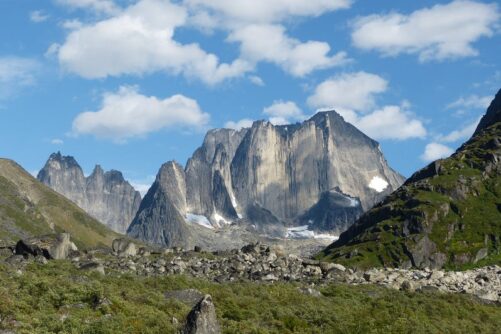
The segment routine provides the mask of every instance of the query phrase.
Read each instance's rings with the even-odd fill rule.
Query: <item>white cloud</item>
[[[242,119],[236,122],[234,121],[230,121],[226,123],[225,124],[225,128],[233,129],[235,130],[239,130],[243,128],[251,128],[254,121],[246,118],[247,119]]]
[[[74,135],[85,134],[91,134],[99,138],[107,138],[118,142],[122,142],[129,138],[142,136],[165,128],[174,127],[200,128],[206,125],[209,119],[209,115],[203,112],[196,101],[181,95],[176,95],[163,99],[152,96],[145,96],[140,94],[136,87],[122,86],[117,92],[104,94],[101,108],[97,111],[89,111],[79,114],[73,122],[73,131]]]
[[[0,99],[9,97],[23,87],[29,86],[34,84],[36,80],[36,75],[39,70],[39,64],[34,60],[28,58],[12,57],[0,57]]]
[[[232,64],[220,63],[216,55],[207,53],[196,44],[180,44],[173,39],[175,28],[186,24],[187,11],[181,6],[172,4],[168,1],[152,0],[141,0],[117,15],[90,25],[85,25],[70,32],[66,40],[57,51],[60,64],[67,70],[86,78],[103,78],[109,76],[134,75],[140,75],[157,71],[164,71],[175,75],[182,74],[188,77],[197,78],[209,84],[215,84],[229,78],[239,77],[253,68],[247,62],[237,59]]]
[[[324,69],[333,67],[343,65],[350,61],[345,52],[339,52],[331,56],[329,54],[331,50],[329,44],[324,42],[314,41],[302,42],[298,40],[287,36],[284,27],[280,25],[257,24],[252,24],[234,30],[228,38],[228,41],[239,42],[240,46],[241,57],[251,63],[257,63],[263,61],[274,63],[293,76],[302,77],[316,70]]]
[[[425,61],[434,59],[439,60],[477,55],[478,51],[471,45],[482,37],[491,37],[494,33],[494,27],[500,16],[497,5],[478,2],[457,0],[446,4],[438,4],[430,8],[425,8],[406,15],[395,13],[384,15],[372,15],[356,19],[353,25],[352,40],[354,45],[359,48],[369,50],[377,50],[387,56],[395,56],[402,53],[413,54],[418,54],[421,61]]]
[[[433,142],[426,145],[424,153],[421,155],[421,159],[428,162],[431,161],[435,161],[435,160],[444,158],[450,156],[454,151],[453,149],[445,145],[434,142]]]
[[[52,143],[50,144],[57,145],[63,145],[64,143],[64,141],[58,138],[55,138],[50,141]]]
[[[31,11],[29,17],[32,22],[36,23],[40,23],[45,21],[50,17],[42,11],[40,10]]]
[[[438,136],[437,140],[439,141],[448,142],[456,142],[461,140],[465,140],[471,137],[476,129],[481,119],[481,117],[478,118],[478,119],[460,129],[456,130],[453,131],[446,135],[442,135]]]
[[[356,119],[354,125],[370,137],[382,140],[386,139],[403,140],[414,138],[422,138],[426,137],[427,132],[421,121],[412,118],[412,115],[404,110],[399,106],[386,106],[381,109],[372,112]]]
[[[209,18],[213,21],[221,23],[221,21],[227,25],[235,25],[259,23],[274,23],[283,21],[292,17],[315,17],[336,10],[349,8],[354,1],[350,0],[248,0],[185,0],[184,2],[196,13],[204,13],[207,22]]]
[[[388,82],[379,76],[374,74],[363,72],[358,72],[354,73],[347,73],[336,76],[323,82],[317,86],[313,95],[308,98],[308,104],[315,108],[331,108],[345,110],[366,111],[375,106],[375,95],[385,92],[388,86]]]
[[[63,21],[60,25],[65,29],[70,30],[75,30],[83,28],[84,24],[79,20],[77,19],[70,19],[72,20],[67,20]]]
[[[422,138],[426,136],[427,132],[421,121],[414,119],[409,110],[410,105],[409,101],[403,101],[402,106],[390,105],[377,109],[375,100],[377,95],[385,92],[388,88],[388,82],[379,76],[374,74],[363,72],[346,73],[327,80],[317,86],[312,96],[308,97],[308,104],[312,107],[324,110],[334,109],[347,120],[369,136],[376,139],[386,139],[403,140],[413,138]]]
[[[290,101],[274,101],[273,104],[263,109],[263,113],[268,116],[271,123],[275,125],[282,125],[294,123],[298,121],[303,121],[306,117],[301,110],[294,102]]]
[[[261,87],[265,86],[265,84],[262,78],[258,76],[254,75],[250,76],[249,75],[249,80],[254,84]]]
[[[474,94],[466,97],[461,97],[447,106],[447,109],[468,108],[466,109],[487,109],[494,97],[492,96],[479,96]]]
[[[65,6],[71,9],[87,9],[95,12],[99,14],[113,14],[119,12],[120,8],[111,0],[55,0],[59,4]]]

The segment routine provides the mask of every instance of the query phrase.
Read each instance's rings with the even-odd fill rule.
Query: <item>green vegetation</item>
[[[69,232],[72,236],[72,240],[80,247],[93,247],[101,245],[110,245],[112,240],[118,235],[88,215],[73,203],[42,184],[25,171],[18,165],[10,160],[0,159],[0,239],[10,243],[29,236],[65,231]]]
[[[419,243],[425,235],[432,241],[435,254],[440,253],[445,259],[445,267],[451,269],[465,269],[492,264],[501,264],[501,174],[498,160],[501,155],[499,144],[501,136],[501,123],[496,123],[465,144],[451,157],[439,162],[437,175],[413,180],[390,196],[380,205],[371,210],[358,224],[358,230],[351,233],[350,238],[332,245],[317,257],[347,265],[367,268],[381,265],[398,266],[406,262],[410,263],[412,250],[420,247]],[[487,258],[476,261],[477,254],[482,249],[488,252]]]
[[[274,284],[238,283],[219,284],[177,276],[169,276],[149,278],[114,274],[103,276],[96,273],[84,273],[66,261],[52,261],[45,265],[30,264],[21,276],[9,267],[0,267],[0,328],[14,329],[19,333],[176,333],[191,308],[177,300],[164,298],[164,293],[168,291],[193,288],[212,295],[224,333],[477,333],[496,333],[501,327],[501,307],[494,305],[485,305],[466,295],[411,293],[396,291],[374,286],[360,286],[330,285],[317,288],[325,295],[321,297],[308,296],[300,292],[295,284],[287,283]],[[172,321],[173,317],[179,320],[179,325]]]

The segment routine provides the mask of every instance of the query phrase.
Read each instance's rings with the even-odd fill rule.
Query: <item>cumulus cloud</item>
[[[447,106],[447,109],[456,109],[460,108],[475,109],[487,109],[494,97],[492,96],[481,96],[473,94],[466,97],[461,97]]]
[[[383,140],[385,139],[404,140],[414,138],[423,138],[426,136],[427,132],[421,121],[412,118],[412,114],[406,111],[399,106],[386,106],[381,109],[376,110],[366,115],[356,118],[354,125],[357,127],[370,137]]]
[[[260,23],[269,23],[280,22],[291,17],[315,17],[336,10],[349,8],[353,1],[351,0],[276,0],[272,1],[266,0],[185,0],[184,2],[196,13],[203,13],[206,18],[206,23],[210,20],[219,24],[234,25]]]
[[[457,130],[455,130],[446,135],[442,135],[438,136],[437,140],[439,141],[446,142],[452,142],[463,141],[471,137],[476,129],[481,119],[481,117],[480,117],[473,122]]]
[[[176,95],[163,99],[152,96],[146,96],[139,93],[137,87],[123,86],[117,92],[104,94],[102,104],[98,111],[89,111],[79,114],[73,122],[73,134],[77,135],[84,134],[90,134],[100,138],[112,139],[117,142],[122,142],[129,138],[138,137],[166,128],[172,127],[201,128],[209,122],[209,115],[203,112],[196,101],[181,95]]]
[[[323,82],[317,86],[313,95],[308,98],[308,104],[313,107],[318,108],[325,108],[331,107],[336,109],[345,110],[366,111],[375,106],[375,96],[386,91],[388,87],[388,82],[380,76],[365,72],[357,72],[353,73],[347,73],[336,76]]]
[[[115,16],[72,30],[58,50],[59,63],[67,70],[86,78],[103,78],[108,76],[137,75],[159,71],[164,71],[175,75],[182,74],[188,77],[197,78],[209,84],[215,84],[229,78],[239,77],[251,69],[250,63],[237,59],[232,64],[220,63],[218,57],[205,51],[197,44],[181,44],[173,39],[175,28],[185,24],[187,15],[185,8],[167,1],[153,0],[141,0]]]
[[[111,0],[56,0],[56,3],[61,4],[59,5],[65,6],[71,9],[87,9],[99,14],[113,14],[119,12],[120,8]]]
[[[374,74],[363,72],[342,74],[324,81],[317,86],[313,94],[308,99],[308,104],[312,107],[324,110],[334,109],[347,120],[369,136],[376,139],[386,139],[403,140],[413,138],[422,138],[426,136],[427,132],[421,121],[415,119],[409,109],[409,104],[406,100],[401,106],[391,105],[376,109],[376,99],[377,95],[385,92],[388,88],[388,82],[379,76]]]
[[[426,145],[424,153],[421,155],[421,159],[424,161],[428,162],[433,161],[440,159],[445,158],[451,155],[454,151],[453,149],[440,143],[433,142]]]
[[[64,143],[64,141],[63,140],[58,138],[55,138],[51,140],[50,143],[54,145],[63,145]]]
[[[265,83],[261,77],[254,75],[253,75],[249,77],[249,79],[250,81],[257,86],[261,86],[261,87],[265,86]]]
[[[346,64],[349,60],[345,52],[339,52],[331,56],[329,54],[331,50],[328,43],[315,41],[302,42],[296,39],[288,37],[283,26],[277,25],[246,25],[233,31],[227,40],[240,43],[241,57],[251,63],[256,63],[262,61],[273,63],[279,66],[287,72],[298,77],[302,77],[316,70],[329,68]]]
[[[494,34],[495,26],[499,19],[500,15],[497,5],[471,1],[456,0],[447,4],[438,4],[432,7],[418,10],[408,15],[397,13],[392,13],[385,15],[372,15],[359,18],[353,22],[352,42],[356,47],[367,50],[376,50],[387,56],[395,56],[402,53],[417,54],[422,61],[464,57],[477,55],[478,51],[471,45],[482,37],[489,37]]]
[[[39,70],[39,63],[36,61],[28,58],[12,57],[0,57],[0,98],[6,98],[14,94],[20,89],[34,84],[36,80],[36,75]]]
[[[243,128],[251,128],[254,121],[250,119],[246,118],[235,122],[236,121],[230,121],[226,123],[225,124],[225,128],[233,129],[235,130],[239,130]]]
[[[45,21],[50,17],[42,11],[40,10],[31,11],[29,17],[32,22],[36,23],[40,23]]]
[[[304,120],[306,117],[303,113],[301,109],[295,103],[291,101],[283,101],[279,100],[273,102],[273,104],[263,109],[263,113],[268,116],[271,123],[275,125],[282,125],[289,124]]]

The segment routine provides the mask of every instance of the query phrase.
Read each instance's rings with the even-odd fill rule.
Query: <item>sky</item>
[[[118,169],[142,192],[146,190],[163,162],[175,160],[183,164],[201,144],[207,129],[225,127],[238,128],[250,126],[254,120],[266,119],[277,125],[304,121],[320,110],[335,109],[348,121],[379,142],[387,160],[394,169],[407,177],[433,160],[449,155],[469,137],[501,84],[501,4],[495,1],[277,0],[0,0],[0,156],[15,160],[31,173],[36,173],[44,164],[50,154],[57,151],[74,156],[87,174],[97,162],[105,169]]]

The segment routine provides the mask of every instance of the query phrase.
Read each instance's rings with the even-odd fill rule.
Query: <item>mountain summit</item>
[[[361,217],[359,221],[342,234],[339,239],[322,253],[323,257],[342,263],[365,267],[377,265],[408,267],[453,267],[461,268],[466,266],[498,263],[501,258],[501,89],[492,102],[471,139],[464,144],[449,158],[436,161],[414,174],[403,186]]]
[[[123,177],[121,172],[114,170],[104,172],[100,165],[96,165],[90,176],[85,177],[81,167],[73,157],[69,156],[64,156],[59,152],[51,154],[45,165],[40,171],[37,176],[38,180],[74,202],[92,216],[113,230],[120,233],[125,233],[137,211],[141,200],[141,196]]]
[[[239,130],[217,129],[208,132],[201,147],[197,149],[183,170],[178,164],[172,163],[163,166],[153,187],[143,201],[139,212],[129,230],[130,235],[146,241],[157,242],[170,246],[180,242],[179,237],[170,231],[188,231],[193,222],[214,230],[236,222],[250,222],[253,227],[266,229],[261,218],[266,217],[267,225],[280,225],[284,231],[286,226],[305,224],[312,230],[333,232],[343,230],[354,222],[361,212],[370,208],[402,184],[404,178],[389,167],[377,143],[350,124],[334,111],[318,113],[302,123],[277,126],[265,121],[256,121],[251,127]],[[165,182],[162,175],[168,171],[171,181]],[[326,216],[319,207],[330,211]],[[326,222],[326,217],[333,218],[332,222]]]

